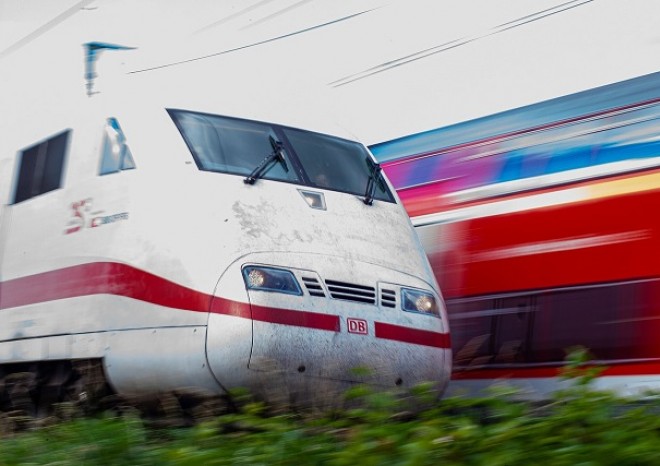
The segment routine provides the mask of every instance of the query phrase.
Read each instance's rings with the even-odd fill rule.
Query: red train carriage
[[[372,147],[398,191],[420,235],[448,304],[452,334],[454,357],[453,388],[478,389],[498,378],[508,378],[541,394],[556,387],[556,373],[570,346],[585,345],[607,369],[597,383],[628,393],[660,386],[660,344],[656,337],[660,331],[660,220],[655,213],[660,202],[660,72],[650,75],[389,142]]]

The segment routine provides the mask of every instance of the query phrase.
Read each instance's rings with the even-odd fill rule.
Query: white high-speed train
[[[430,380],[442,391],[451,373],[450,341],[444,304],[431,268],[396,194],[365,146],[347,139],[263,121],[227,116],[217,101],[194,106],[181,99],[104,94],[60,112],[46,110],[19,122],[0,139],[0,380],[0,408],[15,408],[15,392],[28,393],[34,403],[80,396],[90,385],[83,379],[91,374],[120,394],[147,395],[192,388],[220,394],[239,386],[264,394],[280,386],[295,400],[312,396],[324,387],[366,382],[385,387],[407,387]]]

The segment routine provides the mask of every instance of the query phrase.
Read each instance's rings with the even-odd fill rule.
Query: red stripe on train
[[[439,348],[451,348],[450,337],[448,333],[440,333],[417,329],[391,324],[379,322],[375,322],[375,334],[377,338],[389,339],[406,343],[411,343]]]
[[[213,296],[185,287],[163,278],[125,264],[110,262],[99,262],[79,265],[0,282],[0,310],[62,299],[101,294],[118,295],[166,307],[197,312],[208,312],[228,315],[270,323],[336,332],[340,332],[340,320],[339,316],[307,311],[275,308],[253,305]],[[448,334],[438,333],[376,322],[376,337],[420,345],[446,348],[450,347]]]
[[[284,309],[267,307],[238,302],[222,298],[214,297],[211,307],[211,312],[220,314],[231,315],[263,322],[272,323],[290,326],[295,326],[336,332],[340,332],[340,320],[338,316],[306,311]]]
[[[0,309],[22,306],[61,299],[99,294],[109,294],[127,297],[167,307],[200,312],[208,312],[212,296],[182,286],[163,278],[121,263],[109,262],[98,262],[73,266],[10,280],[0,283]]]

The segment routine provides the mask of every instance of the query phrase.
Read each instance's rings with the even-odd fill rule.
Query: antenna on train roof
[[[95,64],[99,53],[104,50],[132,50],[136,47],[132,47],[100,42],[89,42],[82,45],[85,49],[85,76],[87,92],[87,96],[90,97],[94,94],[93,88],[94,84],[94,80],[97,76],[95,69]]]

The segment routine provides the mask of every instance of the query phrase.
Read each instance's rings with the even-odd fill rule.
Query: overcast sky
[[[174,77],[192,87],[212,84],[215,92],[251,94],[258,87],[263,95],[278,95],[279,109],[308,116],[309,120],[332,119],[368,145],[597,86],[657,71],[660,54],[660,2],[656,0],[407,0],[195,0],[0,0],[0,133],[12,130],[11,112],[33,112],[73,94],[84,94],[82,42],[100,40],[139,48],[133,51],[103,53],[99,62],[99,72],[128,73],[153,81]]]

